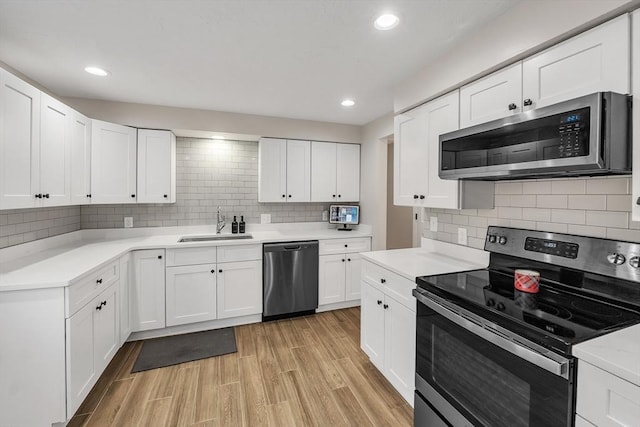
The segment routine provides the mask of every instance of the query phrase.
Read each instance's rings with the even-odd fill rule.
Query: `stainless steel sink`
[[[178,240],[179,243],[186,242],[194,242],[215,241],[238,240],[252,239],[254,237],[249,234],[239,234],[235,235],[211,235],[191,236],[187,236],[183,237]]]

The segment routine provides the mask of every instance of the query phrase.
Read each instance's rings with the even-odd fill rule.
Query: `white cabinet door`
[[[335,255],[327,255],[319,256],[319,279],[318,283],[319,289],[319,297],[318,304],[322,305],[345,301],[345,272],[346,254],[337,254]]]
[[[261,138],[259,142],[259,191],[258,196],[259,202],[282,202],[286,201],[287,183],[287,141],[284,139]]]
[[[166,268],[166,326],[172,326],[216,319],[216,264],[211,264],[170,267]]]
[[[218,263],[217,292],[218,319],[255,314],[262,313],[262,262],[258,260],[252,261],[245,261],[222,263]]]
[[[633,143],[632,150],[633,162],[632,169],[633,173],[632,184],[632,216],[633,221],[640,221],[640,204],[637,203],[640,198],[640,131],[636,131],[640,128],[640,29],[640,10],[637,10],[632,13],[632,81],[633,99],[632,118],[633,121],[632,128],[636,130],[632,132]]]
[[[91,120],[81,114],[74,111],[71,118],[71,127],[70,131],[71,135],[70,147],[71,155],[71,204],[89,204],[91,201]]]
[[[359,201],[360,179],[360,144],[337,144],[337,185],[338,201],[343,202],[355,202]]]
[[[362,298],[361,299],[361,348],[366,353],[373,364],[383,373],[384,368],[385,334],[385,319],[383,307],[384,294],[380,291],[362,280],[361,285]]]
[[[526,105],[531,100],[530,108],[537,108],[600,91],[610,91],[626,94],[630,93],[630,39],[629,16],[624,15],[548,49],[523,61],[523,98]]]
[[[131,313],[132,331],[141,331],[161,328],[165,328],[165,273],[164,250],[142,250],[133,252],[133,269],[131,289]]]
[[[0,209],[30,208],[40,205],[39,200],[34,197],[38,192],[39,179],[40,115],[40,107],[41,91],[0,68]]]
[[[522,63],[518,63],[498,71],[465,86],[460,89],[460,128],[466,127],[502,118],[522,111]]]
[[[310,141],[287,140],[286,173],[287,202],[309,202],[311,199],[311,145]]]
[[[425,174],[427,184],[426,199],[423,200],[423,205],[432,208],[438,208],[459,209],[459,180],[444,180],[439,177],[439,135],[459,129],[458,128],[459,102],[458,90],[436,99],[425,105],[426,139],[428,154],[427,163],[422,166],[421,173],[423,181]]]
[[[346,256],[345,287],[345,300],[357,300],[361,298],[361,285],[360,287],[362,256],[358,253],[347,253]]]
[[[119,259],[119,290],[120,334],[120,344],[122,345],[128,338],[132,331],[131,318],[130,296],[131,294],[131,275],[132,271],[131,262],[131,257],[130,253],[128,253]]]
[[[95,367],[97,375],[100,375],[114,356],[119,347],[120,339],[118,300],[118,282],[112,285],[89,304],[90,307],[94,307],[94,325]]]
[[[421,106],[402,114],[396,115],[394,121],[394,204],[406,206],[419,206],[426,195],[426,178],[423,173],[427,165],[426,117],[427,111],[425,106]]]
[[[386,295],[383,307],[385,312],[384,320],[385,350],[384,362],[385,368],[385,375],[400,394],[409,402],[413,401],[415,377],[415,369],[416,313]]]
[[[92,203],[136,203],[136,129],[129,127],[96,120],[92,120],[92,126],[91,171]]]
[[[337,185],[336,181],[337,175],[337,148],[338,144],[327,142],[319,142],[313,141],[311,144],[311,202],[335,202],[337,199]]]
[[[40,178],[39,193],[42,193],[42,206],[50,206],[69,205],[71,201],[71,180],[70,149],[71,139],[72,111],[69,107],[42,92],[41,97],[40,132]]]
[[[137,203],[175,203],[176,199],[175,189],[176,145],[175,135],[171,131],[139,129],[137,135]]]
[[[91,302],[66,320],[66,373],[67,395],[67,412],[68,419],[74,414],[95,383],[98,376],[95,366],[94,319],[95,306]]]

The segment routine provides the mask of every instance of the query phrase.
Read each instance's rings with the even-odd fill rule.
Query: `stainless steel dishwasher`
[[[270,320],[298,315],[313,313],[318,306],[318,241],[301,241],[303,242],[269,243],[263,245],[263,320]]]

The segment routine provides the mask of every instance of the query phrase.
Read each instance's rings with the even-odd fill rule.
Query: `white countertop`
[[[573,354],[581,360],[607,371],[640,387],[640,325],[636,325],[581,343],[573,347]]]
[[[417,277],[427,275],[442,274],[484,268],[488,265],[489,256],[488,252],[463,246],[423,238],[422,247],[418,248],[400,249],[362,253],[362,257],[414,282]]]
[[[252,235],[253,239],[220,241],[177,243],[180,238],[187,235],[204,235],[215,234],[210,227],[191,227],[147,229],[111,230],[84,230],[15,247],[0,250],[0,292],[5,291],[21,290],[67,286],[104,264],[112,261],[133,250],[258,244],[274,242],[370,237],[370,228],[366,227],[348,232],[341,232],[327,227],[326,223],[297,223],[295,224],[274,224],[270,227],[260,227],[248,228],[247,233]]]

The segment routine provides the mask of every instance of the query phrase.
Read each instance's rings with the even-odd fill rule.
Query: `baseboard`
[[[134,332],[128,337],[126,341],[134,341],[188,333],[197,332],[208,330],[261,322],[262,321],[261,314],[256,314],[252,315],[242,316],[232,318],[207,321],[190,324],[173,326],[160,329],[145,331]]]
[[[322,312],[335,310],[353,307],[358,306],[360,306],[360,300],[358,299],[359,300],[354,300],[348,301],[329,304],[319,306],[316,312]]]

